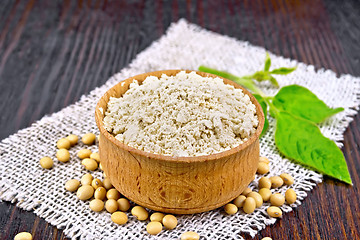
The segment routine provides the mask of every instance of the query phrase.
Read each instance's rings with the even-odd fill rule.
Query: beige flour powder
[[[258,123],[255,106],[250,100],[249,96],[244,94],[242,90],[236,89],[230,85],[224,84],[222,79],[218,78],[203,77],[193,72],[187,73],[183,71],[174,76],[168,76],[164,74],[159,78],[152,76],[146,78],[140,86],[136,80],[130,84],[129,90],[120,98],[110,98],[104,120],[104,125],[107,130],[115,135],[117,139],[132,147],[145,151],[159,154],[177,156],[198,156],[221,152],[237,146],[247,140],[256,130]]]

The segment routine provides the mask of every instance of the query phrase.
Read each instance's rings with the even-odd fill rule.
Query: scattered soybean
[[[230,215],[232,215],[238,212],[238,208],[235,204],[229,203],[225,205],[224,208],[225,212]]]
[[[80,185],[80,181],[79,181],[75,179],[70,179],[72,180],[68,180],[65,184],[65,189],[71,192],[73,192],[77,191]]]
[[[162,220],[162,224],[163,224],[165,228],[170,230],[175,228],[176,227],[178,222],[176,217],[172,215],[168,214],[169,215],[165,215]]]
[[[153,222],[149,222],[147,225],[146,229],[148,233],[152,235],[156,235],[162,231],[162,224],[159,222],[155,221]]]
[[[97,179],[93,179],[91,184],[92,186],[95,190],[100,187],[103,187],[103,184],[101,180],[96,178]]]
[[[290,175],[286,173],[282,173],[280,176],[282,179],[284,183],[285,184],[289,186],[293,184],[294,182],[294,178]]]
[[[60,139],[57,142],[57,148],[60,149],[69,149],[71,147],[71,143],[68,139],[64,138]]]
[[[119,198],[117,201],[119,210],[125,212],[129,210],[130,208],[130,203],[128,199],[124,198]]]
[[[78,151],[77,156],[81,159],[89,158],[92,152],[90,151],[92,150],[86,149],[82,149]]]
[[[94,192],[94,188],[92,186],[88,185],[85,185],[78,188],[77,193],[77,197],[81,200],[87,200],[91,198],[93,196]]]
[[[275,193],[271,195],[270,200],[271,205],[276,206],[280,206],[284,204],[285,202],[285,197],[281,194],[279,193]]]
[[[288,189],[285,193],[285,197],[286,201],[288,204],[292,204],[296,202],[297,196],[294,190],[290,188],[291,189]]]
[[[104,200],[106,196],[106,189],[103,187],[99,187],[95,190],[94,195],[94,197],[95,199]]]
[[[269,216],[274,217],[281,217],[282,215],[282,211],[279,207],[273,206],[271,206],[267,208],[267,212]]]
[[[109,199],[111,199],[118,200],[120,197],[120,193],[114,188],[110,189],[107,191],[106,197]]]
[[[271,186],[273,188],[277,188],[282,186],[283,184],[284,183],[282,178],[278,176],[272,176],[271,178],[270,176]]]
[[[258,174],[264,174],[268,173],[270,168],[269,169],[269,164],[265,162],[259,162],[258,168],[257,171]]]
[[[78,140],[78,136],[73,134],[71,134],[67,136],[66,139],[70,141],[71,146],[73,146],[77,144]]]
[[[243,211],[248,214],[252,213],[252,211],[253,213],[256,207],[256,203],[255,199],[251,197],[247,197],[244,203],[243,207]]]
[[[90,209],[96,212],[99,212],[103,210],[104,208],[104,202],[102,200],[98,199],[92,199],[94,200],[90,201],[89,208],[90,206]]]
[[[121,225],[125,224],[128,220],[128,218],[126,214],[122,212],[118,211],[117,211],[113,213],[112,212],[111,219],[112,221],[117,224]]]
[[[63,148],[61,149],[59,149],[56,154],[57,159],[61,162],[68,162],[70,159],[70,154],[68,150]]]
[[[242,195],[241,195],[237,197],[233,200],[233,204],[234,204],[239,208],[243,207],[245,199],[246,199],[246,196]]]
[[[40,163],[41,167],[45,169],[49,169],[53,167],[53,160],[49,157],[44,157],[40,159]]]
[[[86,173],[88,174],[83,175],[81,179],[81,183],[83,186],[86,185],[91,185],[93,178],[93,177],[90,173]]]
[[[31,240],[33,239],[32,235],[28,232],[21,232],[17,234],[14,238],[14,240]]]
[[[252,192],[248,194],[247,197],[251,197],[254,198],[254,199],[256,203],[256,208],[260,207],[260,205],[261,207],[263,203],[263,199],[262,196],[258,193],[256,192]]]
[[[153,213],[150,217],[150,221],[157,221],[162,223],[163,217],[164,219],[165,214],[158,212]]]
[[[98,164],[95,160],[88,158],[86,158],[82,160],[82,164],[85,168],[86,170],[93,171],[97,169],[98,168]]]
[[[134,216],[139,220],[142,221],[146,220],[148,217],[148,213],[145,208],[144,208],[140,206],[136,206],[132,208],[131,213]]]
[[[264,203],[265,202],[269,201],[272,194],[270,189],[266,188],[261,188],[259,191],[259,193],[263,199]]]
[[[105,208],[109,213],[113,213],[118,210],[118,204],[116,200],[112,199],[108,199],[105,203]]]
[[[195,232],[189,231],[190,232],[186,232],[181,235],[180,239],[183,240],[199,240],[200,238],[199,234]]]
[[[270,178],[266,177],[261,177],[259,180],[258,184],[258,188],[260,189],[262,188],[266,188],[270,189],[272,184]]]
[[[95,142],[96,136],[96,135],[92,133],[89,133],[85,134],[82,138],[82,142],[87,145],[91,145]]]
[[[90,158],[96,160],[99,164],[100,162],[100,157],[99,153],[95,152],[93,152],[92,154],[91,152]]]

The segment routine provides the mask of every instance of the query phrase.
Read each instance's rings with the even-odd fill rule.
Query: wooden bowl
[[[127,198],[140,205],[156,211],[178,214],[189,214],[207,211],[220,207],[239,196],[253,179],[257,169],[259,158],[259,136],[263,128],[264,118],[261,107],[254,97],[245,89],[230,80],[224,79],[225,83],[241,89],[247,94],[255,105],[259,122],[256,132],[244,143],[234,148],[220,153],[195,157],[174,157],[151,153],[136,149],[125,144],[118,140],[104,128],[103,121],[107,106],[110,97],[120,97],[127,91],[131,82],[135,79],[140,83],[148,76],[155,76],[159,77],[164,73],[168,75],[176,75],[180,70],[165,70],[141,74],[127,79],[114,86],[104,94],[96,106],[95,115],[96,122],[100,131],[99,146],[99,151],[102,167],[116,189]],[[200,76],[211,77],[218,77],[212,74],[197,72]]]

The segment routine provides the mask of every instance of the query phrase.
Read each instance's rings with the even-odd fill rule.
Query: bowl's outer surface
[[[253,179],[258,165],[259,157],[259,136],[263,128],[264,118],[261,107],[254,97],[245,89],[229,80],[224,79],[225,83],[241,89],[250,96],[251,101],[255,104],[259,120],[259,124],[255,134],[243,144],[230,150],[215,154],[196,157],[178,157],[166,156],[142,151],[126,145],[119,141],[103,127],[104,114],[110,97],[119,97],[126,92],[131,82],[135,79],[141,82],[148,76],[161,76],[161,74],[174,75],[182,70],[165,70],[142,74],[125,80],[111,88],[99,101],[95,113],[96,123],[100,130],[99,150],[102,167],[116,189],[126,197],[138,204],[153,210],[178,214],[190,214],[212,210],[227,203],[239,195]],[[197,73],[203,76],[218,77],[211,74],[199,72]]]

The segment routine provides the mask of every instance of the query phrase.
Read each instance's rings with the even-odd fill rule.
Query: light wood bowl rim
[[[149,72],[130,77],[120,82],[109,89],[98,101],[95,111],[95,118],[97,126],[102,134],[115,145],[122,149],[131,153],[137,154],[145,157],[162,161],[175,163],[178,162],[185,163],[206,162],[223,158],[243,150],[256,141],[259,137],[262,131],[264,124],[264,115],[261,106],[253,95],[247,90],[238,84],[232,81],[213,74],[192,70],[183,70],[176,69],[172,70],[165,70]],[[178,157],[153,153],[140,150],[127,145],[118,140],[110,133],[105,128],[103,122],[104,115],[106,111],[108,101],[104,100],[106,98],[110,99],[110,97],[115,95],[109,94],[123,82],[133,80],[138,80],[142,82],[147,76],[157,75],[165,74],[169,76],[172,76],[181,71],[194,72],[204,77],[217,77],[223,79],[225,84],[231,85],[241,90],[250,97],[251,102],[255,105],[258,118],[258,125],[255,133],[245,142],[234,148],[218,153],[200,156]],[[103,110],[103,114],[100,110],[101,107]],[[102,103],[106,103],[104,107]]]

